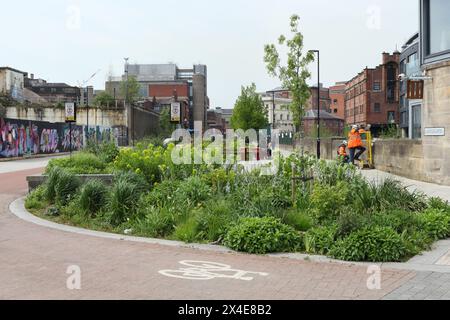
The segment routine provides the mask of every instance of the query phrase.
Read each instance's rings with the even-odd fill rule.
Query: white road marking
[[[269,273],[248,271],[233,269],[228,265],[214,262],[202,261],[185,260],[179,262],[182,266],[186,266],[189,268],[181,268],[177,270],[160,270],[159,273],[165,276],[170,277],[191,280],[211,280],[217,278],[223,278],[247,281],[251,281],[255,278],[249,275],[269,276]]]

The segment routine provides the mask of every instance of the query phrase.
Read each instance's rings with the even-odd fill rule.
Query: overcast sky
[[[183,69],[199,62],[208,66],[208,92],[212,107],[228,108],[233,106],[241,86],[256,83],[258,90],[265,91],[279,85],[278,81],[268,76],[263,62],[264,44],[275,42],[279,35],[289,33],[289,17],[295,13],[301,17],[300,28],[305,38],[305,49],[319,49],[321,53],[321,80],[327,86],[337,81],[348,80],[367,66],[372,67],[381,63],[381,51],[393,52],[397,45],[400,50],[403,43],[418,30],[418,0],[229,0],[225,1],[209,0],[89,0],[46,0],[34,1],[14,0],[0,0],[2,15],[0,19],[1,40],[0,51],[0,66],[11,66],[52,82],[66,82],[74,86],[87,79],[98,70],[102,70],[89,84],[103,90],[106,77],[111,71],[118,77],[123,71],[123,57],[130,57],[130,62],[144,64],[173,62]],[[311,83],[316,82],[316,73],[313,72]]]

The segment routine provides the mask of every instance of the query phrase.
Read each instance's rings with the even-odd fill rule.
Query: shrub
[[[199,176],[193,176],[180,183],[176,196],[178,200],[178,205],[182,205],[183,203],[188,206],[193,205],[195,206],[207,199],[211,193],[211,189]]]
[[[192,216],[189,218],[184,222],[175,227],[175,230],[174,235],[175,239],[188,243],[190,243],[194,242],[198,240],[198,222],[196,216]]]
[[[233,213],[232,205],[224,199],[220,200],[212,200],[206,203],[204,208],[198,210],[197,215],[199,237],[210,242],[222,242],[229,228],[230,224],[234,222],[237,218],[237,215]]]
[[[425,212],[419,215],[419,222],[421,230],[427,233],[429,237],[435,240],[447,238],[450,234],[450,216],[444,213],[444,211],[435,209],[430,209]]]
[[[233,227],[229,230],[224,241],[225,245],[234,250],[245,252],[262,254],[274,252],[283,252],[294,251],[301,246],[301,236],[292,227],[282,224],[280,220],[272,217],[267,217],[263,218],[243,218]]]
[[[169,235],[173,232],[175,223],[173,215],[168,209],[162,208],[150,208],[147,212],[143,218],[137,218],[133,223],[133,229],[135,233],[141,235],[149,237],[160,238],[165,237]]]
[[[342,210],[346,205],[347,201],[348,191],[347,183],[339,182],[336,186],[332,186],[317,184],[314,186],[314,190],[311,196],[311,207],[313,208],[312,212],[313,216],[318,223],[322,223],[328,221],[334,221],[340,214]]]
[[[431,210],[432,209],[442,210],[448,213],[450,213],[450,205],[448,201],[445,201],[440,198],[436,197],[431,197],[428,201],[428,206]]]
[[[99,158],[105,163],[108,164],[113,162],[119,154],[119,149],[116,145],[114,141],[105,141],[101,143],[97,143],[94,139],[89,139],[87,145],[85,149],[86,152],[96,155]]]
[[[70,157],[59,158],[57,159],[52,159],[47,166],[46,171],[48,174],[53,168],[58,167],[63,168],[67,171],[76,174],[100,174],[107,173],[107,165],[100,158],[93,154],[84,152],[74,154]]]
[[[337,241],[330,252],[330,255],[335,258],[348,261],[361,261],[378,262],[399,261],[408,254],[408,250],[401,236],[389,227],[372,226],[354,232],[342,240]]]
[[[400,209],[395,209],[393,210],[387,211],[375,214],[371,216],[371,223],[374,225],[390,227],[396,231],[396,232],[401,233],[404,231],[413,232],[419,228],[419,220],[417,214],[412,212]]]
[[[81,184],[80,179],[70,172],[62,171],[55,188],[56,194],[56,203],[63,205],[65,205],[75,196],[77,191]]]
[[[50,169],[49,168],[48,175],[45,185],[45,199],[50,202],[54,202],[56,195],[56,188],[55,190],[60,174],[62,173],[63,169],[59,167],[54,167]]]
[[[337,237],[344,237],[357,230],[363,227],[367,222],[367,217],[355,212],[351,208],[347,208],[347,209],[343,211],[337,219],[337,226],[336,233]]]
[[[147,149],[139,148],[135,149],[127,148],[121,149],[113,164],[115,169],[121,171],[130,171],[142,175],[151,186],[156,182],[161,182],[162,170],[160,166],[164,165],[166,151],[161,147],[156,147],[150,144]]]
[[[390,179],[386,179],[382,184],[377,187],[376,192],[378,210],[381,211],[389,210],[393,208],[403,209],[410,211],[420,211],[424,210],[427,206],[426,199],[425,195],[417,191],[411,192],[398,181]]]
[[[309,230],[313,225],[313,221],[311,217],[307,214],[304,212],[299,211],[295,209],[291,209],[283,214],[282,217],[282,222],[294,228],[295,230],[305,232]]]
[[[327,254],[330,250],[334,244],[335,240],[336,232],[336,226],[328,226],[326,227],[319,227],[311,229],[307,231],[304,237],[304,241],[305,247],[306,252],[316,254]]]
[[[45,208],[47,204],[45,198],[46,200],[45,194],[46,196],[46,189],[45,185],[42,185],[32,191],[27,197],[25,201],[25,207],[28,209],[40,210]]]
[[[116,182],[126,182],[131,184],[134,185],[136,191],[140,194],[141,194],[148,191],[149,189],[149,185],[145,178],[141,175],[137,174],[133,172],[125,171],[120,171],[115,173],[114,180]]]
[[[107,186],[102,182],[98,180],[90,180],[82,187],[80,195],[79,203],[82,209],[87,213],[91,214],[95,214],[106,205],[109,190]]]
[[[111,192],[109,203],[109,209],[111,213],[111,224],[117,226],[124,222],[135,214],[140,195],[140,193],[137,186],[127,181],[122,180],[118,180],[114,185]]]
[[[164,180],[160,183],[155,183],[153,188],[149,194],[145,196],[143,206],[169,207],[172,207],[175,203],[175,197],[181,181],[175,180]]]

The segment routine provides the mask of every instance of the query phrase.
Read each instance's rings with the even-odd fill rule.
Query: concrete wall
[[[432,80],[426,80],[424,87],[424,96],[422,108],[422,137],[424,152],[424,170],[427,177],[437,183],[450,185],[450,61],[444,62],[426,66],[425,69],[428,76],[432,77]],[[445,128],[445,136],[426,136],[425,133],[426,128]]]
[[[122,108],[117,110],[111,109],[106,110],[95,108],[89,108],[89,112],[84,108],[77,108],[77,125],[87,125],[87,117],[89,113],[89,126],[101,126],[105,127],[126,126],[126,114]],[[36,121],[42,121],[56,123],[61,123],[65,122],[65,110],[58,108],[42,108],[36,107],[15,106],[11,107],[6,107],[6,118]]]

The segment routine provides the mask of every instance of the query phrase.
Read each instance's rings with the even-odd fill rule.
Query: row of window
[[[348,100],[360,95],[364,93],[365,91],[364,84],[363,84],[356,86],[348,91],[346,94],[346,99]],[[373,84],[372,90],[375,91],[381,91],[381,83],[377,81],[376,80]]]
[[[350,117],[356,115],[365,113],[364,112],[364,107],[362,104],[361,106],[357,106],[353,108],[349,109],[346,108],[345,113],[345,117]],[[380,103],[374,103],[373,106],[373,110],[372,112],[376,113],[380,113],[381,111],[381,107]],[[370,112],[370,109],[368,108],[367,112]]]

